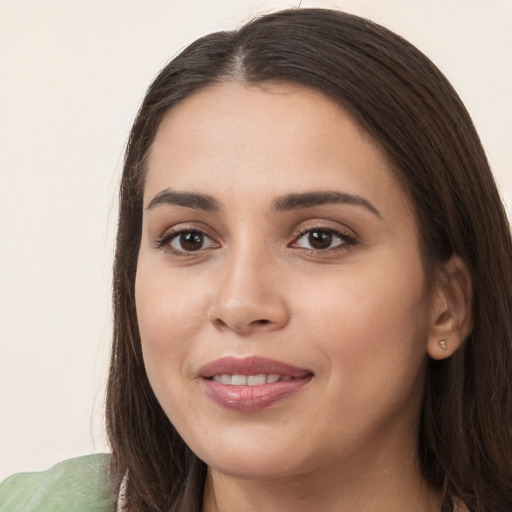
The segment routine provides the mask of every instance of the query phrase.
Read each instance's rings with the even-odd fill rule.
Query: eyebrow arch
[[[272,206],[275,211],[286,211],[330,204],[345,204],[359,206],[364,208],[381,219],[382,216],[376,207],[369,201],[359,196],[349,194],[344,192],[332,191],[321,191],[317,192],[295,193],[282,196],[278,198],[274,201]]]
[[[150,202],[146,209],[150,210],[159,205],[174,205],[211,212],[218,212],[220,208],[216,200],[212,197],[208,195],[188,192],[177,192],[169,188],[159,192]]]

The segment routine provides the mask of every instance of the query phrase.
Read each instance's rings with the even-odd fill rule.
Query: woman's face
[[[397,181],[381,149],[345,110],[318,92],[292,85],[247,86],[233,81],[201,91],[174,109],[160,126],[150,154],[144,196],[143,226],[136,281],[136,303],[145,365],[151,385],[164,410],[189,447],[216,471],[238,476],[272,478],[332,470],[336,466],[416,449],[417,426],[423,385],[423,372],[430,322],[429,300],[419,249],[418,229],[409,198]]]

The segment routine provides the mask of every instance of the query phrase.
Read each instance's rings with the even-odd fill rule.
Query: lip
[[[307,369],[295,367],[279,361],[261,357],[254,356],[245,358],[225,357],[214,361],[202,367],[199,372],[200,382],[207,395],[215,402],[222,407],[243,412],[250,412],[263,409],[300,391],[313,378],[313,373]],[[276,374],[289,378],[285,381],[281,381],[252,386],[246,385],[231,385],[213,381],[213,375],[259,375],[262,374]]]

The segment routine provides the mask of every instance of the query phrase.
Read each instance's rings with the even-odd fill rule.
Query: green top
[[[95,454],[63,461],[44,472],[15,474],[0,484],[0,512],[111,512],[115,510],[112,497],[109,492],[107,474],[108,455],[102,454]]]

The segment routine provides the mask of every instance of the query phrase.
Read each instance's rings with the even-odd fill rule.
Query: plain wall
[[[298,6],[299,2],[242,0],[0,0],[0,447],[0,480],[15,471],[44,469],[64,458],[108,449],[103,430],[102,412],[111,333],[110,279],[117,210],[116,196],[126,138],[144,92],[157,71],[184,46],[209,31],[234,28],[258,13]],[[341,0],[302,2],[302,6],[335,7],[373,19],[404,36],[430,56],[453,83],[468,108],[479,131],[504,197],[512,198],[511,136],[512,132],[512,65],[512,0]]]

